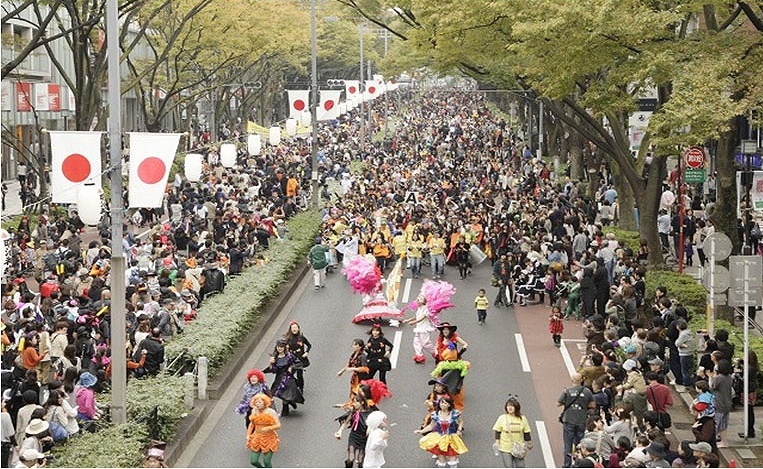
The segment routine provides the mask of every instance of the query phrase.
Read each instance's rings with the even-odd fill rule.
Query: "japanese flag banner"
[[[365,93],[368,98],[372,100],[376,98],[380,95],[380,88],[379,83],[375,80],[365,80]]]
[[[320,103],[317,112],[317,120],[322,121],[336,119],[339,117],[339,101],[341,93],[341,90],[320,90]]]
[[[166,187],[168,176],[178,147],[179,139],[182,134],[176,133],[129,133],[130,152],[129,169],[129,208],[152,208],[161,207]]]
[[[55,203],[76,203],[78,188],[86,182],[91,181],[98,187],[102,185],[101,176],[101,132],[71,131],[49,131],[52,163],[50,176],[51,180],[51,201]]]
[[[345,80],[345,87],[346,99],[349,100],[352,98],[359,96],[360,89],[358,80]]]
[[[299,119],[302,111],[309,110],[309,90],[287,90],[289,102],[289,117],[292,118]]]

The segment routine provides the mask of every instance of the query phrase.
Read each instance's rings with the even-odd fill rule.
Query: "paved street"
[[[493,439],[492,427],[509,393],[518,396],[531,425],[535,447],[528,456],[527,467],[553,467],[561,462],[561,430],[556,420],[557,410],[554,403],[560,391],[569,383],[561,352],[554,347],[545,328],[547,307],[531,306],[514,310],[505,308],[490,308],[486,326],[478,325],[472,303],[478,289],[489,286],[490,266],[486,263],[475,270],[473,277],[465,281],[453,279],[457,272],[449,267],[447,280],[452,280],[457,288],[455,307],[442,313],[442,318],[459,325],[458,331],[470,346],[466,356],[474,364],[466,379],[465,441],[470,451],[460,458],[463,467],[496,467],[501,465],[490,449]],[[306,373],[306,404],[282,420],[281,449],[274,457],[275,465],[283,467],[338,467],[345,458],[346,434],[342,441],[335,440],[333,434],[337,427],[333,419],[341,413],[331,405],[347,398],[349,377],[336,377],[336,371],[346,363],[352,338],[366,338],[367,326],[353,325],[350,318],[360,307],[360,296],[352,294],[346,280],[338,274],[330,275],[326,290],[314,291],[307,277],[301,290],[292,300],[293,307],[283,312],[247,364],[263,368],[277,336],[286,330],[288,321],[294,319],[301,323],[304,332],[314,345],[310,367]],[[427,382],[434,365],[430,359],[424,366],[412,363],[412,334],[409,326],[398,329],[385,327],[386,337],[400,345],[396,368],[388,374],[388,383],[393,396],[379,406],[394,424],[386,453],[387,467],[430,467],[433,463],[429,454],[418,448],[418,438],[412,431],[418,428],[425,411],[423,402],[429,390]],[[246,369],[241,369],[241,380],[228,389],[189,447],[198,449],[190,450],[177,461],[177,467],[239,467],[248,465],[243,419],[232,411],[238,402]],[[415,298],[421,282],[405,282],[404,300]],[[518,351],[516,336],[521,333],[528,355],[523,359]],[[540,433],[550,432],[546,439]],[[579,327],[571,327],[577,335]]]

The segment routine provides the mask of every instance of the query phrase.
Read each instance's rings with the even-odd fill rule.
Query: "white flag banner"
[[[375,80],[365,80],[365,91],[364,95],[365,95],[371,100],[377,98],[380,94],[380,90],[379,83]]]
[[[92,181],[97,187],[101,187],[101,138],[102,132],[70,131],[49,131],[52,163],[50,176],[51,180],[51,201],[55,203],[76,203],[78,188],[87,181]]]
[[[379,94],[384,94],[387,90],[387,86],[384,80],[383,75],[379,74],[374,74],[372,79],[376,82],[379,89]]]
[[[136,208],[142,207],[149,208],[161,207],[167,184],[168,176],[178,148],[179,139],[182,134],[176,133],[129,133],[130,147],[129,182],[129,208]]]
[[[360,91],[359,80],[345,80],[345,95],[348,102],[352,98],[359,96]]]
[[[287,90],[289,102],[289,117],[292,118],[299,119],[302,112],[309,109],[309,90]]]
[[[339,101],[341,93],[341,90],[320,90],[320,103],[317,112],[317,121],[323,121],[337,119],[339,116]]]

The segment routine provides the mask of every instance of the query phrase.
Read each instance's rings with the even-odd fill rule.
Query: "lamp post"
[[[364,106],[363,93],[359,90],[364,88],[364,56],[363,33],[363,23],[359,23],[360,64],[359,69],[360,73],[359,80],[359,86],[358,93],[360,101],[360,107],[359,112],[360,122],[359,129],[360,153],[363,154],[365,138],[364,110]]]
[[[106,7],[107,29],[108,72],[109,90],[108,96],[109,112],[108,128],[110,141],[111,187],[111,261],[110,274],[112,299],[110,308],[111,314],[112,389],[111,416],[114,423],[126,423],[126,387],[127,383],[125,341],[125,291],[124,262],[122,242],[123,232],[122,181],[121,166],[121,93],[119,59],[120,55],[119,40],[118,0],[107,0]]]
[[[318,91],[317,70],[317,49],[316,0],[311,0],[311,95],[310,104],[312,125],[311,126],[311,163],[312,201],[315,207],[319,207],[319,193],[317,161],[318,151],[317,124]]]

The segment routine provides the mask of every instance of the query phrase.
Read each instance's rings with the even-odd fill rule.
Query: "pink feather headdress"
[[[370,294],[377,290],[381,282],[381,274],[373,257],[369,258],[365,256],[359,255],[352,258],[349,262],[347,266],[342,269],[342,273],[346,275],[352,289],[355,293]]]
[[[456,291],[455,287],[450,283],[443,281],[433,281],[425,278],[422,286],[421,293],[426,300],[426,305],[429,311],[431,320],[433,324],[438,325],[440,312],[455,305],[450,301]]]

